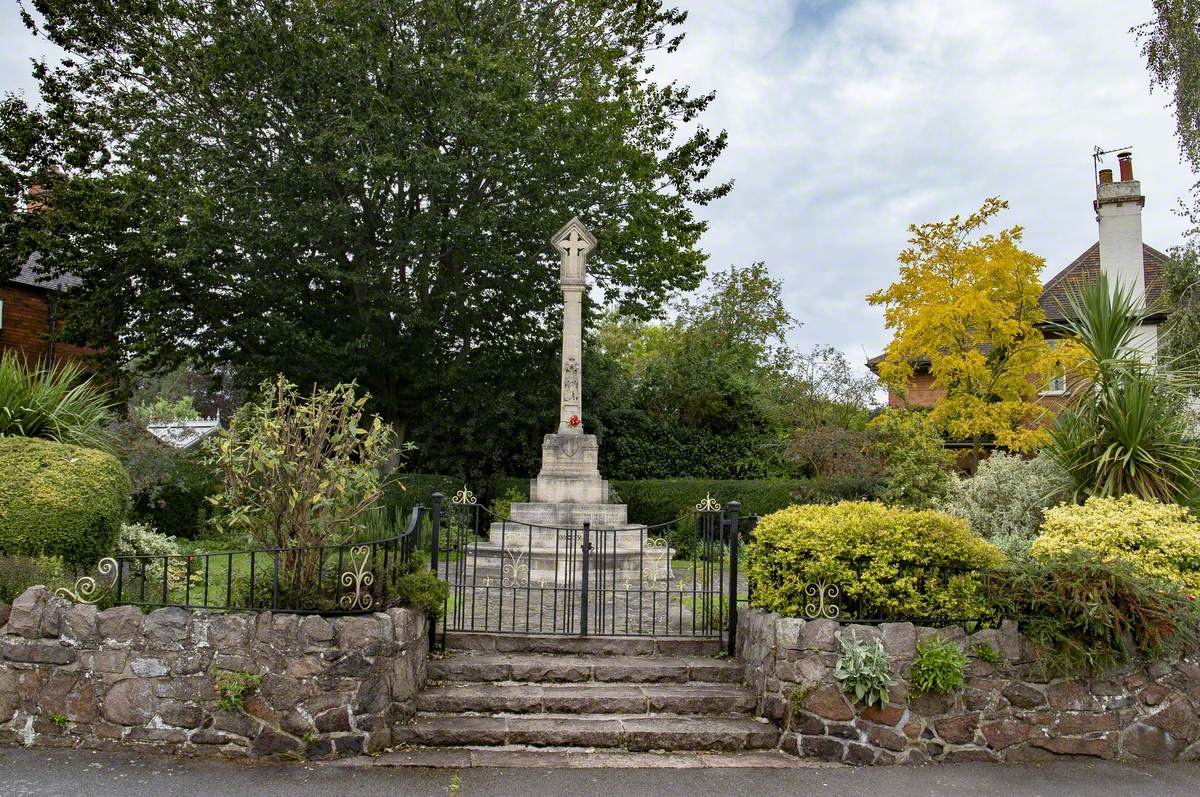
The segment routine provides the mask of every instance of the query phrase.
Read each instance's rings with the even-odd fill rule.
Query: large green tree
[[[1134,29],[1141,43],[1153,84],[1169,93],[1174,107],[1177,137],[1184,160],[1196,171],[1200,172],[1200,0],[1155,0],[1153,19]],[[1171,250],[1172,260],[1164,271],[1163,280],[1164,309],[1172,311],[1160,341],[1160,354],[1176,366],[1195,370],[1200,367],[1200,277],[1200,197],[1195,196],[1199,185],[1193,188],[1193,204],[1186,212],[1193,225],[1185,244]]]
[[[685,476],[719,478],[759,477],[787,475],[785,448],[798,416],[796,356],[784,339],[796,323],[783,305],[781,284],[760,264],[715,273],[699,294],[675,304],[673,317],[667,322],[649,322],[613,315],[603,318],[585,351],[585,372],[591,375],[585,385],[586,424],[601,437],[602,470],[612,479]]]
[[[601,241],[590,262],[598,297],[638,317],[654,313],[674,290],[695,288],[705,271],[698,240],[705,227],[692,211],[730,190],[708,175],[726,140],[697,121],[714,97],[656,79],[648,55],[677,48],[686,14],[652,0],[26,0],[26,23],[69,54],[61,65],[37,64],[44,109],[9,102],[1,177],[9,206],[1,243],[10,263],[37,248],[47,269],[69,268],[86,279],[72,310],[77,327],[108,346],[113,362],[228,364],[248,383],[281,371],[300,384],[359,381],[402,435],[421,444],[431,464],[471,461],[491,471],[518,467],[545,424],[528,408],[553,405],[559,300],[556,260],[547,237],[573,214],[580,214]],[[53,171],[63,169],[42,213],[14,213],[28,187]]]
[[[1153,0],[1153,16],[1149,21],[1134,28],[1140,42],[1154,85],[1170,92],[1175,109],[1177,137],[1184,157],[1196,171],[1200,171],[1200,0]]]

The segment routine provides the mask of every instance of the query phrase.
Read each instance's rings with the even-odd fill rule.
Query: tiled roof
[[[1065,321],[1065,313],[1069,308],[1068,296],[1071,288],[1097,278],[1100,273],[1100,261],[1099,242],[1090,247],[1065,268],[1046,282],[1039,302],[1048,322]],[[1143,268],[1147,304],[1152,306],[1160,300],[1162,289],[1162,270],[1168,259],[1167,255],[1143,243]]]
[[[66,273],[53,277],[49,277],[38,271],[37,266],[41,256],[35,251],[25,262],[18,273],[12,278],[11,282],[37,288],[56,291],[61,291],[75,287],[83,283],[79,277],[70,273]]]

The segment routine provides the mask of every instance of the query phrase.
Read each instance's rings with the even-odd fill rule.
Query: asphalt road
[[[120,753],[3,749],[0,753],[0,794],[4,797],[90,797],[97,794],[124,797],[404,797],[419,795],[431,797],[556,797],[701,797],[705,795],[736,797],[876,797],[971,797],[979,795],[1066,797],[1103,797],[1107,795],[1161,795],[1165,797],[1196,797],[1200,792],[1200,764],[1137,767],[1097,761],[1074,761],[1022,767],[978,764],[886,768],[706,769],[470,769],[461,771],[304,764],[253,765],[167,758]]]

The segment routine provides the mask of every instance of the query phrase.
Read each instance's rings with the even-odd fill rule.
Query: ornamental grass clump
[[[841,592],[834,599],[842,617],[875,620],[902,620],[927,623],[990,619],[992,607],[985,593],[987,571],[1000,566],[1005,558],[999,549],[971,533],[962,520],[938,512],[910,510],[863,502],[843,502],[833,505],[797,505],[765,516],[758,524],[746,558],[754,605],[787,616],[813,616],[820,586],[835,587]]]
[[[1084,505],[1063,505],[1048,511],[1040,534],[1030,550],[1034,558],[1045,561],[1076,550],[1086,551],[1103,561],[1126,560],[1145,576],[1175,581],[1194,594],[1200,594],[1200,523],[1188,509],[1176,505],[1144,500],[1131,495],[1118,498],[1089,498]]]
[[[967,658],[956,643],[936,637],[930,637],[917,644],[915,657],[911,666],[910,681],[915,691],[936,694],[946,694],[962,689],[968,664]]]
[[[99,388],[80,366],[70,362],[47,369],[31,366],[22,354],[9,350],[0,355],[0,436],[39,438],[90,448],[108,449],[113,441],[107,428],[113,419],[113,406],[108,394]]]

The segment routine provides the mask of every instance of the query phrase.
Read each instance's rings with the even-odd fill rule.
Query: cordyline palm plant
[[[1197,384],[1197,374],[1168,362],[1150,363],[1138,348],[1139,327],[1146,313],[1132,291],[1101,278],[1081,286],[1068,295],[1068,319],[1057,331],[1075,339],[1087,354],[1076,369],[1083,385],[1074,391],[1068,408],[1058,416],[1051,433],[1050,454],[1071,477],[1076,501],[1093,495],[1110,496],[1133,494],[1146,499],[1194,504],[1198,496],[1197,482],[1200,477],[1200,446],[1196,416],[1187,399],[1189,389]]]
[[[32,367],[21,354],[10,350],[0,355],[0,436],[16,436],[42,438],[92,448],[108,449],[112,441],[109,425],[113,419],[113,406],[107,392],[98,388],[93,379],[73,362],[46,369]]]

